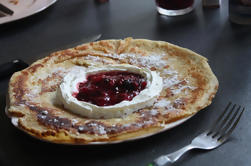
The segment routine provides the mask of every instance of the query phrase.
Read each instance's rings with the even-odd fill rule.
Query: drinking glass
[[[186,14],[190,12],[194,9],[194,0],[155,0],[156,4],[157,10],[160,14],[170,16],[175,16],[182,15]]]

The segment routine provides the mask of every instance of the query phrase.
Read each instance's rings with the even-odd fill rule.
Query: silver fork
[[[234,104],[231,108],[229,107],[233,104],[230,102],[226,107],[222,114],[220,115],[210,129],[204,132],[196,137],[192,140],[191,144],[188,145],[175,152],[165,155],[163,155],[155,159],[153,165],[159,166],[163,166],[167,164],[168,163],[173,163],[179,159],[184,153],[192,149],[201,149],[210,150],[218,147],[224,143],[229,137],[237,125],[245,109],[244,107],[238,106],[238,108],[236,108],[236,104]]]

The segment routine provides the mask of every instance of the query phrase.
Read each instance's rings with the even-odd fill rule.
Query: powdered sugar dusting
[[[37,97],[44,91],[46,92],[53,91],[54,88],[55,90],[55,86],[60,83],[61,80],[68,71],[69,70],[61,67],[57,67],[53,68],[44,70],[40,70],[43,72],[40,74],[35,74],[31,77],[32,83],[33,84],[31,87],[27,87],[29,88],[29,92],[24,94],[27,98],[33,98]]]
[[[183,104],[183,100],[179,98],[178,98],[174,100],[174,103],[179,104]]]
[[[162,73],[162,74],[169,75],[170,75],[170,76],[164,79],[163,84],[164,84],[164,88],[170,88],[171,92],[174,94],[178,94],[182,92],[182,90],[187,89],[194,90],[198,88],[196,87],[187,85],[189,82],[187,78],[186,80],[186,78],[182,80],[180,79],[179,78],[178,72],[173,70],[168,69],[164,69]]]
[[[165,114],[173,110],[174,110],[174,108],[171,102],[171,101],[163,99],[162,99],[160,100],[156,103],[154,105],[155,109],[156,107],[159,108],[164,108],[164,111],[160,113]]]
[[[151,55],[149,56],[137,56],[137,58],[130,59],[129,62],[133,64],[137,64],[141,66],[148,67],[150,68],[153,67],[161,68],[167,65],[165,61],[163,60],[162,59],[163,55]]]
[[[160,113],[163,115],[168,114],[168,113],[173,111],[176,110],[173,106],[173,102],[163,99],[160,100],[156,103],[155,103],[154,107],[163,108],[165,109]]]
[[[46,115],[43,115],[39,114],[38,117],[42,119],[46,119]]]
[[[172,76],[171,76],[163,80],[163,84],[164,88],[168,88],[177,84],[181,82],[182,81],[178,79],[178,75],[174,75]]]
[[[128,124],[124,124],[123,127],[127,128],[131,126],[131,124],[129,122]]]
[[[88,126],[93,127],[95,131],[99,134],[103,135],[106,134],[106,130],[105,130],[104,126],[101,125],[96,123],[89,123]]]
[[[158,101],[154,104],[155,109],[156,108],[165,108],[170,106],[171,102],[165,99],[162,99]]]
[[[62,67],[56,67],[58,68],[53,68],[51,71],[51,73],[66,73],[68,70]]]
[[[101,54],[106,57],[113,58],[121,60],[125,60],[129,58],[132,58],[136,56],[135,54]]]
[[[173,94],[179,94],[182,90],[187,89],[193,90],[197,89],[197,87],[189,86],[186,85],[182,86],[178,86],[178,88],[177,89],[173,89],[171,90]]]
[[[85,60],[90,60],[94,62],[100,62],[106,64],[113,64],[112,61],[102,58],[98,56],[94,56],[88,55],[85,57]]]
[[[168,69],[165,69],[161,72],[166,75],[166,74],[171,75],[177,74],[176,75],[179,73],[177,71]]]
[[[144,121],[145,126],[146,125],[150,125],[153,124],[153,121],[151,120],[146,120],[148,121]]]
[[[121,60],[128,60],[129,62],[130,63],[134,65],[139,65],[139,66],[151,68],[152,67],[161,68],[167,65],[167,63],[161,58],[165,55],[156,54],[148,55],[149,56],[144,56],[136,54],[103,54],[103,56],[104,56]]]
[[[38,96],[41,91],[41,86],[33,85],[31,89],[29,89],[29,93],[25,93],[24,96],[28,98],[34,98]]]
[[[99,126],[98,129],[99,133],[103,135],[106,134],[105,128],[103,126]]]
[[[158,111],[156,109],[152,109],[151,111],[150,109],[150,114],[154,116],[158,114]]]

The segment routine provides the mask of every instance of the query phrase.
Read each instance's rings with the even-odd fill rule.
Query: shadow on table
[[[172,17],[168,16],[164,16],[157,13],[156,14],[156,25],[155,23],[156,29],[156,33],[162,35],[162,36],[167,33],[170,33],[170,31],[176,31],[176,36],[179,31],[183,31],[185,29],[187,30],[191,28],[192,27],[194,27],[193,24],[196,24],[198,20],[196,19],[198,19],[197,15],[195,11],[194,11],[190,13],[185,15]]]
[[[178,16],[172,17],[164,16],[157,14],[156,15],[154,32],[158,40],[168,41],[169,42],[177,45],[195,50],[198,44],[194,45],[200,40],[199,38],[200,36],[194,34],[198,34],[202,32],[201,24],[200,11],[194,11],[192,12],[182,16]]]

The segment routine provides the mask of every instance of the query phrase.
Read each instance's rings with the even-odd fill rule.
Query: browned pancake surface
[[[28,68],[13,75],[9,84],[9,92],[10,106],[7,113],[12,117],[18,117],[18,126],[33,136],[49,141],[59,143],[86,144],[96,142],[108,142],[124,140],[135,138],[157,132],[163,130],[166,124],[192,115],[210,104],[218,88],[218,81],[207,63],[207,59],[189,50],[171,44],[166,42],[127,38],[124,40],[105,40],[81,45],[74,48],[56,52],[45,58],[37,61]],[[89,119],[73,114],[56,103],[56,91],[64,76],[76,65],[84,67],[114,64],[124,64],[124,63],[148,68],[159,73],[163,79],[164,87],[155,104],[151,107],[139,110],[123,118],[103,119]]]

